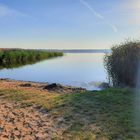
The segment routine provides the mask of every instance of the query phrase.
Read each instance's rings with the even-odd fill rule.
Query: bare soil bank
[[[87,90],[85,89],[80,87],[66,86],[60,84],[54,83],[51,84],[47,83],[31,82],[20,81],[7,79],[0,79],[0,87],[3,88],[7,88],[11,89],[9,88],[19,89],[30,90],[34,90],[32,91],[37,90],[42,92],[51,93],[75,93],[84,92]]]

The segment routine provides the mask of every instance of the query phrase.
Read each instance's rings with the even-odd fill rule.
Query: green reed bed
[[[48,59],[54,57],[61,56],[64,54],[61,52],[49,52],[41,50],[32,50],[16,49],[1,49],[0,52],[0,67],[3,68],[3,67],[6,68],[16,67],[27,64],[31,64],[42,60]]]

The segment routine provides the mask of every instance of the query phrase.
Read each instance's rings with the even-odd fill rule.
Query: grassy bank
[[[1,82],[0,97],[1,99],[18,102],[24,107],[29,106],[36,105],[40,109],[44,108],[53,120],[56,127],[62,129],[62,136],[56,136],[55,139],[65,139],[84,140],[82,139],[89,140],[99,139],[104,140],[115,140],[119,139],[124,140],[131,140],[136,139],[134,140],[140,139],[135,137],[139,130],[135,128],[133,121],[134,121],[134,101],[135,95],[132,90],[128,89],[117,89],[113,88],[101,91],[95,92],[90,92],[88,91],[84,93],[63,94],[54,93],[50,93],[47,91],[41,89],[34,86],[26,88],[20,88],[17,84],[9,89],[7,86],[3,86]]]
[[[1,49],[0,52],[0,66],[1,68],[6,67],[6,68],[17,67],[22,65],[35,63],[35,62],[50,58],[54,57],[61,56],[64,54],[60,52],[49,52],[38,50],[31,50],[15,49]]]

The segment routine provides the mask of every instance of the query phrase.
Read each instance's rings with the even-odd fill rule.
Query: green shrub
[[[126,86],[135,87],[136,85],[136,79],[137,75],[138,67],[140,63],[140,42],[138,41],[127,41],[121,44],[117,45],[116,45],[110,50],[112,50],[111,54],[107,54],[104,59],[104,64],[107,71],[108,72],[109,82],[113,84],[113,86]]]

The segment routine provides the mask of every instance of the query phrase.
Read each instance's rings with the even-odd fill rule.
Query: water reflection
[[[37,63],[33,65],[29,65],[22,67],[11,69],[5,69],[0,71],[0,77],[3,78],[9,78],[18,80],[33,81],[40,82],[59,83],[67,85],[77,86],[81,86],[88,89],[98,89],[94,86],[94,82],[105,82],[106,80],[106,73],[103,64],[103,58],[104,54],[99,53],[95,53],[75,54],[70,53],[72,54],[67,53],[62,57],[55,58],[47,60]]]

